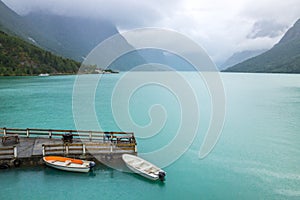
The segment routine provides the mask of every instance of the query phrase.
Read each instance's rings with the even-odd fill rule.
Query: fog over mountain
[[[187,0],[169,0],[163,1],[155,0],[151,1],[143,0],[138,1],[132,0],[125,1],[121,0],[114,0],[110,1],[100,0],[88,0],[84,1],[78,0],[45,0],[41,1],[31,0],[3,0],[4,3],[21,15],[26,15],[32,12],[47,12],[54,13],[58,15],[99,19],[108,19],[121,31],[134,28],[151,27],[171,28],[184,34],[194,40],[207,50],[208,53],[217,64],[223,63],[228,58],[236,52],[251,51],[262,49],[269,49],[280,40],[283,35],[296,21],[299,18],[300,8],[298,0],[263,0],[259,1],[251,0],[245,0],[237,1],[233,0],[223,1],[217,1],[205,0],[201,1]]]
[[[225,70],[229,72],[255,72],[266,73],[264,72],[271,73],[300,73],[300,18],[294,25],[294,26],[290,28],[284,36],[274,47],[258,56],[249,59],[245,61],[231,67]]]

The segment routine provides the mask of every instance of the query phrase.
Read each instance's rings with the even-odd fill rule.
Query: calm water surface
[[[200,114],[199,127],[197,136],[188,150],[176,161],[165,168],[167,172],[167,179],[164,183],[152,182],[133,174],[121,172],[100,165],[90,174],[67,173],[46,167],[24,168],[5,170],[0,171],[0,199],[133,199],[254,199],[300,199],[300,191],[300,75],[252,74],[233,74],[227,73],[221,75],[226,93],[226,118],[221,137],[213,151],[204,159],[198,159],[198,152],[210,119],[210,98],[204,83],[194,72],[181,73],[190,83],[194,89],[199,102]],[[54,77],[0,77],[0,127],[13,127],[24,128],[29,127],[75,129],[72,111],[72,93],[75,76],[58,76]],[[179,103],[171,93],[158,86],[148,86],[133,94],[130,104],[130,110],[132,118],[137,124],[145,125],[151,121],[148,114],[148,110],[151,105],[159,103],[165,107],[168,118],[165,125],[158,134],[151,138],[146,139],[138,138],[138,150],[142,153],[150,152],[167,144],[173,137],[180,124],[180,114]],[[97,90],[95,101],[95,106],[99,122],[104,130],[120,130],[114,120],[111,109],[111,100],[112,90],[116,82],[123,74],[104,76]]]

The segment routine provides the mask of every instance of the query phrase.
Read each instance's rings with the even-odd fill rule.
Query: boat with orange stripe
[[[89,172],[91,168],[92,168],[95,166],[95,162],[91,161],[77,159],[67,158],[69,157],[53,156],[44,156],[43,159],[46,165],[60,170],[76,172]]]

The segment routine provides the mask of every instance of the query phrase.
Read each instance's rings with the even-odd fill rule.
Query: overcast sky
[[[236,51],[263,49],[272,47],[293,24],[300,16],[300,0],[3,0],[7,5],[18,13],[23,15],[35,10],[44,11],[49,11],[60,15],[94,17],[104,17],[114,22],[120,31],[128,30],[133,28],[152,27],[159,27],[172,29],[184,34],[191,38],[205,48],[214,61],[221,62]]]

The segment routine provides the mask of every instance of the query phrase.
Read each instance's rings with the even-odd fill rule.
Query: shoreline
[[[44,77],[59,76],[63,76],[82,75],[94,75],[99,74],[97,75],[104,74],[119,74],[123,72],[163,72],[197,72],[202,73],[211,72],[209,71],[120,71],[122,72],[108,73],[70,73],[66,73],[50,74],[47,76],[39,76],[39,74],[33,75],[27,74],[29,75],[0,75],[0,77]],[[224,74],[242,74],[259,75],[263,74],[272,75],[300,75],[300,73],[296,73],[278,72],[238,72],[220,71],[213,71],[216,72]]]

